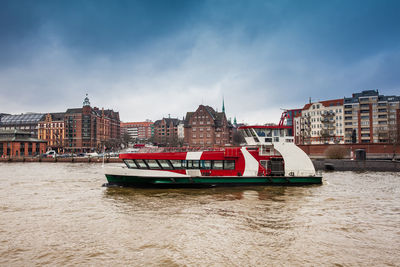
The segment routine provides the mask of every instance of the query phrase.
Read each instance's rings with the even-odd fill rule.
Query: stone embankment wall
[[[347,151],[347,157],[350,159],[351,151],[355,152],[355,150],[360,149],[364,149],[366,152],[367,158],[391,158],[395,148],[396,154],[400,154],[400,145],[394,146],[391,144],[338,144],[337,146],[341,147]],[[327,148],[333,145],[319,144],[314,145],[298,145],[301,149],[311,157],[325,157],[325,152]]]
[[[341,159],[314,159],[313,163],[316,170],[349,171],[376,171],[383,172],[381,171],[396,172],[400,172],[400,161],[382,160],[364,160],[364,161]]]

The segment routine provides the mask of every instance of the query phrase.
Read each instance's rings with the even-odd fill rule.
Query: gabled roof
[[[190,126],[190,120],[192,116],[202,108],[209,114],[214,122],[214,125],[217,127],[222,127],[223,125],[223,123],[226,119],[225,113],[223,112],[216,112],[212,107],[208,106],[200,105],[196,111],[194,112],[187,112],[186,117],[184,123],[185,125],[183,126],[188,127]],[[232,124],[228,121],[227,120],[228,127],[232,127]]]
[[[50,113],[50,114],[52,118],[52,120],[57,121],[64,120],[65,114],[65,112],[60,112],[58,113]]]
[[[162,121],[165,121],[166,124],[169,125],[172,123],[175,128],[181,121],[179,119],[175,118],[163,118],[162,120],[158,120],[154,122],[155,127],[156,126],[160,125]]]
[[[308,109],[313,105],[319,103],[326,107],[336,106],[340,106],[343,105],[344,100],[342,99],[333,99],[335,100],[330,100],[322,101],[306,104],[303,108],[303,110],[307,110]]]

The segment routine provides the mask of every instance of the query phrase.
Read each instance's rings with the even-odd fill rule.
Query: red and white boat
[[[290,127],[284,126],[244,126],[239,129],[245,138],[247,145],[242,147],[229,147],[216,151],[207,151],[163,153],[133,153],[119,154],[126,166],[119,168],[112,168],[106,169],[106,175],[109,185],[132,186],[163,186],[174,187],[183,186],[187,187],[227,185],[291,185],[322,184],[322,176],[317,176],[313,164],[308,155],[294,144],[293,137],[288,135]]]

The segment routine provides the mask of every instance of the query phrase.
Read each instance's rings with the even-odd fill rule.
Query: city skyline
[[[227,117],[237,117],[239,122],[257,123],[278,122],[282,108],[302,108],[311,96],[312,101],[349,97],[353,92],[374,89],[385,95],[398,95],[400,80],[397,71],[400,67],[400,29],[397,17],[400,5],[397,1],[302,1],[231,1],[72,1],[68,2],[28,1],[1,1],[0,6],[0,32],[2,39],[0,46],[0,112],[15,114],[30,112],[42,113],[63,111],[70,107],[80,107],[87,92],[93,106],[110,108],[120,113],[122,121],[156,120],[168,116],[180,118],[200,104],[208,105],[221,111],[224,98]]]

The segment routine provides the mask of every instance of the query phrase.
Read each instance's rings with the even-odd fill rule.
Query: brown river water
[[[58,163],[0,163],[0,266],[7,266],[165,266],[400,266],[400,173],[344,172],[323,173],[324,185],[296,187],[270,187],[266,186],[223,188],[189,189],[142,189],[101,187],[106,181],[100,164]]]

